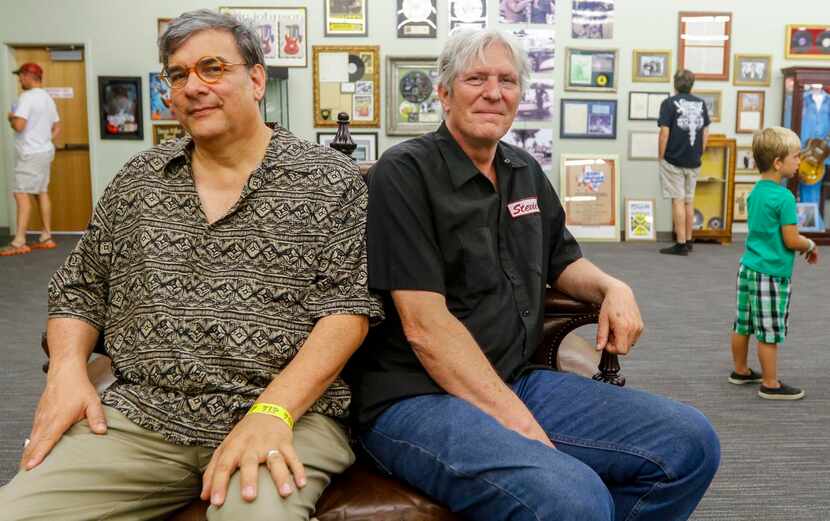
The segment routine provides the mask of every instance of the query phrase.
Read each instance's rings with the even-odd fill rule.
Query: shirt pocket
[[[462,249],[461,256],[463,277],[466,293],[475,294],[492,290],[498,285],[499,269],[494,239],[489,227],[477,227],[458,231],[458,236]]]

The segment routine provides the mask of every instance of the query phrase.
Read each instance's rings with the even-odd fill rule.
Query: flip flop
[[[10,244],[0,249],[0,256],[10,256],[21,255],[31,253],[31,248],[26,244],[19,246],[15,246],[12,244]]]
[[[31,249],[53,249],[57,247],[56,242],[52,238],[48,238],[48,239],[40,241],[35,242],[30,245]]]

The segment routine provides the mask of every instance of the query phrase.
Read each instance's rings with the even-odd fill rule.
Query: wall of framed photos
[[[619,182],[620,198],[656,199],[656,230],[670,231],[669,204],[661,198],[655,161],[643,158],[642,143],[629,144],[655,128],[656,123],[648,118],[651,96],[631,93],[671,92],[671,84],[660,79],[661,71],[638,71],[633,62],[635,54],[646,62],[668,50],[672,72],[678,63],[678,11],[730,11],[731,17],[729,80],[699,82],[697,87],[720,99],[720,120],[712,124],[711,131],[738,138],[738,146],[749,144],[752,134],[736,134],[738,90],[764,92],[764,125],[780,124],[783,83],[780,68],[797,65],[829,66],[830,61],[785,55],[787,24],[830,25],[830,16],[815,10],[815,0],[793,0],[787,3],[759,3],[754,0],[734,0],[727,5],[718,0],[665,0],[616,0],[611,26],[588,32],[585,25],[572,26],[573,0],[555,0],[555,23],[500,22],[500,0],[485,0],[487,25],[524,32],[538,43],[548,36],[534,34],[534,30],[552,34],[556,54],[552,57],[532,49],[539,70],[532,75],[547,101],[531,120],[516,122],[516,130],[536,130],[538,138],[551,143],[552,153],[545,163],[554,187],[560,187],[560,154],[612,154],[620,157]],[[17,96],[10,45],[39,44],[82,44],[85,48],[93,196],[96,200],[129,155],[149,147],[161,130],[152,127],[169,123],[152,121],[150,73],[160,72],[156,46],[158,20],[196,8],[253,7],[305,8],[306,18],[306,65],[288,69],[289,121],[292,132],[315,142],[318,133],[331,132],[331,127],[315,125],[312,55],[314,46],[379,46],[379,106],[371,109],[379,124],[353,129],[369,143],[376,143],[378,153],[410,136],[398,135],[406,122],[390,120],[387,57],[436,57],[449,33],[451,0],[438,0],[434,28],[427,24],[411,28],[409,35],[436,35],[432,38],[398,37],[396,0],[366,0],[366,24],[350,24],[325,9],[326,0],[145,0],[141,2],[88,0],[65,2],[31,0],[0,3],[0,34],[5,47],[0,53],[0,104],[6,111]],[[97,86],[99,76],[141,77],[143,98],[143,140],[101,140]],[[616,122],[613,139],[597,139],[593,136],[560,138],[562,100],[607,100],[616,102]],[[755,83],[734,84],[736,53],[751,61],[762,55],[770,57],[771,82],[768,86]],[[578,64],[599,63],[598,67],[607,66],[607,52],[594,58],[584,50],[616,51],[615,66],[599,76],[570,78],[588,88],[565,89],[568,54]],[[0,228],[10,226],[14,210],[5,175],[0,177]],[[6,173],[13,167],[13,135],[5,125],[0,135],[0,163]],[[419,121],[427,124],[434,115],[424,113]],[[612,104],[583,104],[587,109]],[[579,112],[579,103],[567,105]]]

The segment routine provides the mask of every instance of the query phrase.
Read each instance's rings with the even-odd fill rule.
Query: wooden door
[[[82,232],[87,226],[92,209],[86,86],[83,57],[78,61],[52,61],[49,51],[45,48],[24,47],[15,49],[16,66],[28,62],[35,62],[44,69],[43,88],[61,89],[52,94],[59,113],[62,130],[55,143],[56,153],[51,169],[49,192],[52,205],[52,229],[56,232]],[[30,220],[29,230],[39,230],[43,227],[36,204]]]

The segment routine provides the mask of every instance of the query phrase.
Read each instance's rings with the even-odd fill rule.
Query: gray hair
[[[238,49],[245,62],[249,67],[258,64],[265,67],[264,57],[258,38],[252,28],[233,16],[206,9],[201,9],[187,12],[172,20],[166,30],[159,38],[158,42],[160,62],[167,68],[169,57],[194,34],[206,30],[222,30],[227,31],[233,35]]]
[[[516,38],[510,34],[494,29],[458,29],[450,37],[446,43],[438,59],[439,79],[439,84],[452,95],[452,84],[457,77],[472,64],[474,60],[485,61],[484,53],[487,47],[496,43],[502,45],[508,50],[514,66],[518,74],[520,87],[523,91],[529,79],[530,67],[528,56]]]

